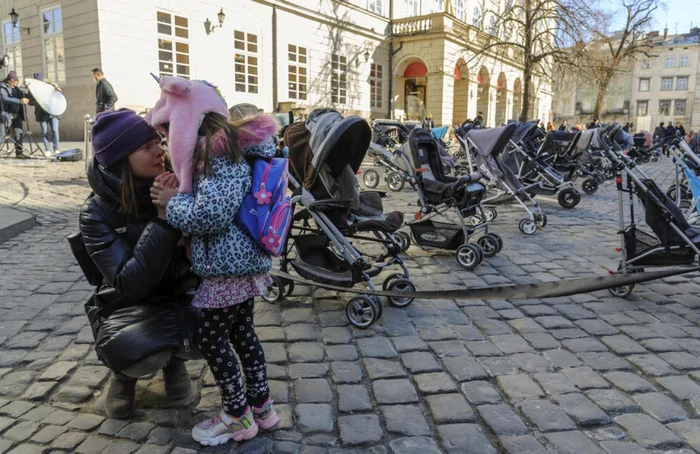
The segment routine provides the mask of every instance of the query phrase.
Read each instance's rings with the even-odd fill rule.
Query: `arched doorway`
[[[453,109],[453,116],[452,123],[461,125],[468,117],[468,96],[469,85],[468,68],[465,61],[463,59],[459,59],[455,66],[454,71]]]
[[[477,80],[478,85],[477,88],[477,116],[480,112],[483,119],[484,125],[487,125],[489,114],[489,99],[490,79],[490,75],[486,67],[482,66],[479,72]]]
[[[496,108],[495,117],[496,127],[507,122],[507,80],[505,75],[502,71],[499,75],[497,82],[497,87]]]
[[[512,115],[512,119],[518,120],[522,109],[522,87],[520,78],[516,78],[513,89],[513,98]]]
[[[408,65],[404,71],[404,109],[407,120],[417,120],[422,121],[425,117],[427,113],[425,109],[426,103],[427,81],[427,68],[422,61],[414,61]]]

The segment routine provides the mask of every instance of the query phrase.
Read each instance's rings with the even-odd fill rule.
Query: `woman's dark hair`
[[[225,147],[226,151],[224,155],[232,162],[237,162],[241,159],[242,154],[238,146],[238,127],[236,123],[231,123],[223,116],[217,113],[209,112],[205,116],[197,135],[205,140],[198,141],[195,150],[193,160],[193,175],[197,174],[198,170],[206,175],[213,174],[210,158],[214,143],[222,140],[226,143],[216,143],[217,151]]]
[[[139,215],[136,191],[136,186],[134,177],[128,159],[123,159],[111,166],[108,170],[120,178],[120,183],[117,203],[119,212],[123,215],[131,217],[132,216],[136,217]]]

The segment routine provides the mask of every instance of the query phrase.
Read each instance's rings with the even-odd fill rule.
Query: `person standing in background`
[[[96,113],[99,113],[108,110],[114,109],[114,106],[118,99],[118,98],[111,84],[105,79],[102,71],[98,68],[94,68],[92,71],[92,76],[96,83]]]
[[[25,97],[21,90],[17,86],[19,81],[16,72],[13,70],[8,73],[6,78],[0,84],[0,95],[2,107],[2,120],[0,123],[0,137],[2,137],[3,143],[9,133],[8,128],[12,130],[13,140],[15,144],[15,149],[16,157],[20,159],[26,158],[22,149],[24,111],[21,106],[28,103],[29,99]]]
[[[46,112],[36,101],[36,100],[30,92],[29,95],[29,104],[35,107],[35,120],[40,125],[42,137],[46,152],[50,153],[49,130],[50,126],[54,156],[59,153],[59,121],[57,117]],[[43,76],[39,73],[34,73],[34,79],[44,81]],[[61,91],[60,87],[57,85],[48,81],[45,81],[54,87],[57,91]]]

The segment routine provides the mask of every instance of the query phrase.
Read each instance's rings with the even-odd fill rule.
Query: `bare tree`
[[[593,35],[593,40],[585,46],[581,46],[579,57],[579,69],[586,78],[594,81],[597,91],[593,115],[598,119],[604,106],[608,89],[615,76],[622,72],[628,72],[635,59],[641,55],[649,57],[652,48],[650,40],[645,39],[644,33],[650,28],[654,13],[660,5],[659,0],[623,0],[622,8],[626,15],[623,28],[615,31],[615,14],[601,9],[597,10],[590,9],[587,23]]]
[[[482,23],[488,20],[489,24],[488,34],[481,32],[477,32],[477,46],[471,49],[475,54],[468,64],[489,57],[513,60],[523,68],[522,87],[522,107],[519,116],[519,121],[527,121],[533,96],[531,92],[532,81],[537,74],[543,77],[551,75],[555,63],[572,58],[570,50],[574,43],[581,40],[581,32],[586,30],[580,26],[577,15],[587,7],[581,6],[585,0],[519,0],[515,1],[507,1],[505,8],[501,11],[487,10],[482,18]]]

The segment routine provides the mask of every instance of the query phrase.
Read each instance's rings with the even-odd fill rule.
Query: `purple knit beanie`
[[[18,77],[15,71],[14,70],[10,70],[7,75],[6,80],[10,80],[19,81]]]
[[[104,166],[109,167],[127,157],[145,143],[158,138],[157,132],[132,110],[125,108],[114,111],[105,111],[98,114],[92,127],[92,143],[94,155],[98,162]]]

